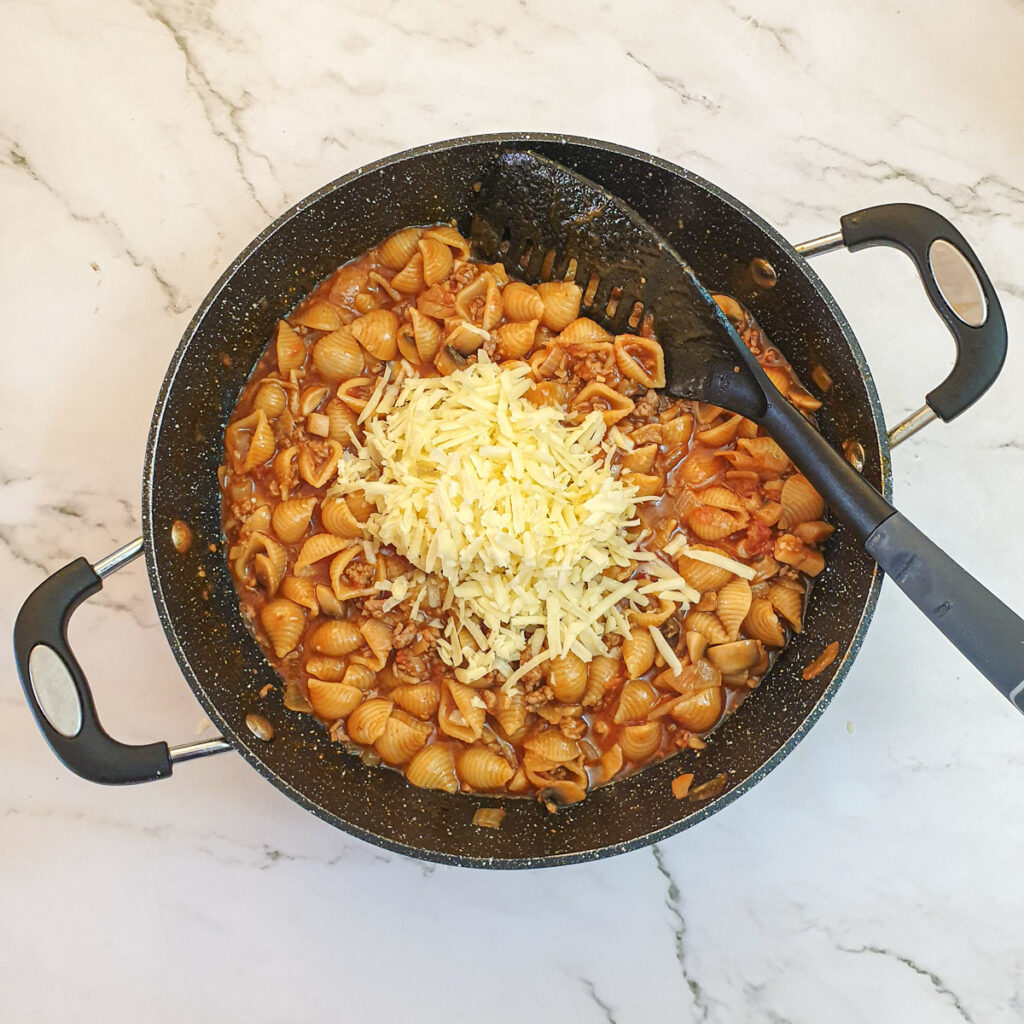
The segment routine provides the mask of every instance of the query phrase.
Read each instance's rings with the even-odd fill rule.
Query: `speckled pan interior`
[[[147,564],[161,621],[184,675],[210,716],[245,758],[268,780],[325,821],[373,843],[421,858],[478,867],[530,867],[576,862],[620,853],[664,838],[714,813],[762,778],[790,752],[823,710],[850,666],[872,615],[880,581],[876,566],[842,528],[826,546],[828,566],[813,588],[805,631],[784,650],[765,682],[720,729],[703,752],[686,751],[590,795],[585,802],[552,815],[534,800],[450,795],[413,788],[396,771],[369,768],[341,750],[312,718],[284,710],[277,677],[243,624],[223,551],[217,478],[226,421],[276,322],[319,280],[402,225],[457,219],[465,229],[468,199],[486,161],[503,148],[532,148],[577,170],[622,197],[665,234],[712,291],[728,291],[744,301],[807,383],[814,363],[825,365],[835,382],[820,416],[820,428],[835,446],[852,437],[865,446],[867,479],[889,494],[888,446],[875,388],[848,323],[807,263],[769,225],[735,199],[696,175],[645,154],[586,139],[545,135],[505,135],[457,139],[400,154],[342,177],[296,205],[250,245],[217,282],[189,326],[168,370],[155,411],[148,445],[143,501]],[[670,780],[684,770],[694,772],[696,784],[727,774],[725,791],[704,803],[673,798]],[[841,657],[819,678],[803,681],[800,670],[833,639],[840,643]],[[479,829],[470,823],[476,809],[499,803],[508,811],[501,830]],[[177,554],[170,541],[170,524],[179,517],[191,525],[196,539],[188,555]],[[274,724],[275,736],[268,744],[253,738],[243,722],[248,711],[260,712]],[[755,256],[769,261],[779,276],[774,289],[758,288],[747,269]],[[265,698],[258,694],[266,683],[276,684]]]

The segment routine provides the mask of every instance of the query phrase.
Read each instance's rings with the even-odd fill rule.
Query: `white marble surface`
[[[0,381],[0,561],[5,624],[41,577],[80,553],[96,559],[137,534],[143,446],[159,380],[191,312],[234,253],[285,207],[336,175],[400,148],[471,132],[529,129],[589,134],[650,151],[702,173],[744,199],[794,240],[831,230],[846,210],[895,199],[928,203],[953,218],[982,255],[1001,291],[1014,344],[1002,380],[968,416],[913,439],[893,459],[898,503],[995,589],[1022,610],[1019,510],[1024,491],[1024,167],[1024,5],[1018,0],[834,3],[709,0],[699,3],[329,3],[6,0],[0,8],[0,305],[4,324]],[[59,767],[31,723],[6,645],[0,648],[0,1016],[9,1021],[304,1020],[539,1021],[1004,1022],[1024,1020],[1024,721],[886,584],[874,625],[848,681],[817,727],[773,775],[721,814],[657,848],[586,866],[527,873],[484,873],[436,867],[386,854],[330,828],[288,801],[233,755],[180,767],[171,781],[119,791],[88,786]],[[195,738],[203,717],[166,648],[141,566],[132,566],[75,617],[72,633],[110,730],[126,740]],[[816,266],[851,319],[872,364],[891,423],[913,409],[950,363],[950,344],[902,256],[878,251],[824,256]]]

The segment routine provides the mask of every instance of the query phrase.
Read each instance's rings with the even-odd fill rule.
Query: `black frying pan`
[[[144,537],[93,565],[80,558],[49,578],[28,598],[15,626],[16,659],[25,690],[43,734],[64,764],[85,778],[104,783],[140,782],[168,776],[175,762],[234,748],[284,793],[339,828],[387,848],[431,860],[481,867],[532,867],[598,858],[656,842],[710,815],[752,786],[788,754],[821,713],[851,665],[875,607],[881,575],[850,529],[841,523],[826,548],[828,565],[812,590],[804,631],[782,651],[768,678],[719,729],[704,752],[688,751],[594,792],[583,802],[551,815],[536,800],[503,800],[507,815],[500,831],[472,827],[474,811],[500,802],[494,797],[445,794],[411,787],[398,772],[368,767],[341,749],[312,717],[284,711],[275,674],[239,617],[237,597],[223,553],[217,480],[226,421],[277,320],[322,278],[402,225],[458,218],[466,231],[472,186],[496,152],[526,146],[580,172],[632,205],[684,254],[709,289],[731,293],[748,306],[806,383],[820,363],[835,381],[818,421],[830,444],[854,453],[867,481],[890,496],[889,442],[867,364],[841,311],[797,251],[746,206],[697,176],[645,154],[590,140],[546,135],[502,135],[454,140],[397,155],[347,175],[299,203],[266,230],[230,266],[196,313],[169,367],[155,410],[147,450],[143,495]],[[224,739],[170,748],[163,742],[131,747],[111,739],[101,728],[84,675],[66,643],[66,623],[75,606],[102,587],[102,578],[144,551],[160,620],[184,675]],[[984,332],[963,325],[935,289],[920,237],[905,237],[883,207],[844,218],[843,230],[802,248],[809,253],[843,245],[892,244],[911,252],[958,344],[958,362],[949,379],[928,396],[928,406],[907,423],[905,434],[934,414],[948,421],[972,403],[996,379],[1005,351]],[[834,640],[841,655],[821,676],[804,681],[800,670]],[[251,711],[270,718],[276,733],[270,743],[257,740],[244,723]],[[691,770],[701,799],[675,800],[669,781]],[[171,526],[178,519],[189,524],[195,539],[185,555],[172,545]],[[934,238],[962,239],[948,223],[933,213]],[[995,297],[979,265],[982,288]]]

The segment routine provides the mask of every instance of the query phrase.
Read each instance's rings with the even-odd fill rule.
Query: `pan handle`
[[[907,254],[916,266],[929,299],[953,336],[957,352],[954,366],[946,379],[926,396],[926,404],[890,431],[891,444],[898,444],[937,417],[948,422],[967,409],[991,387],[1001,371],[1007,352],[1007,328],[996,292],[978,257],[959,231],[941,213],[915,204],[887,204],[867,208],[841,217],[841,231],[796,246],[796,251],[807,257],[846,246],[851,252],[877,245],[894,246]]]
[[[92,566],[82,557],[64,567],[42,582],[23,604],[15,623],[14,638],[16,664],[29,705],[46,740],[62,763],[85,780],[107,784],[122,784],[149,781],[170,776],[174,762],[232,749],[222,738],[170,749],[164,741],[132,746],[111,738],[99,722],[88,681],[67,640],[67,628],[71,615],[82,602],[102,589],[102,579],[133,560],[142,552],[144,541],[140,538]]]

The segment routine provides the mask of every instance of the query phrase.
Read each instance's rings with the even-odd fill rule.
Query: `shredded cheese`
[[[669,553],[674,556],[681,554],[694,560],[699,561],[725,569],[749,581],[756,577],[756,570],[749,566],[718,551],[708,551],[683,545],[680,549]]]
[[[616,578],[652,558],[626,530],[636,523],[637,490],[615,479],[604,457],[605,425],[598,411],[573,426],[563,423],[561,410],[535,406],[524,397],[532,385],[527,365],[502,370],[481,352],[476,363],[442,378],[405,378],[399,387],[382,377],[361,414],[365,436],[355,455],[345,453],[332,494],[361,489],[377,508],[364,525],[369,537],[393,547],[418,569],[446,581],[443,607],[453,610],[437,650],[460,681],[469,683],[497,670],[510,690],[523,675],[550,658],[573,651],[586,660],[607,651],[603,635],[629,631],[622,604],[645,605],[657,593],[684,605],[696,594],[666,563],[638,568],[655,581]],[[392,586],[392,600],[410,589]],[[674,667],[678,661],[670,648],[665,660]]]

